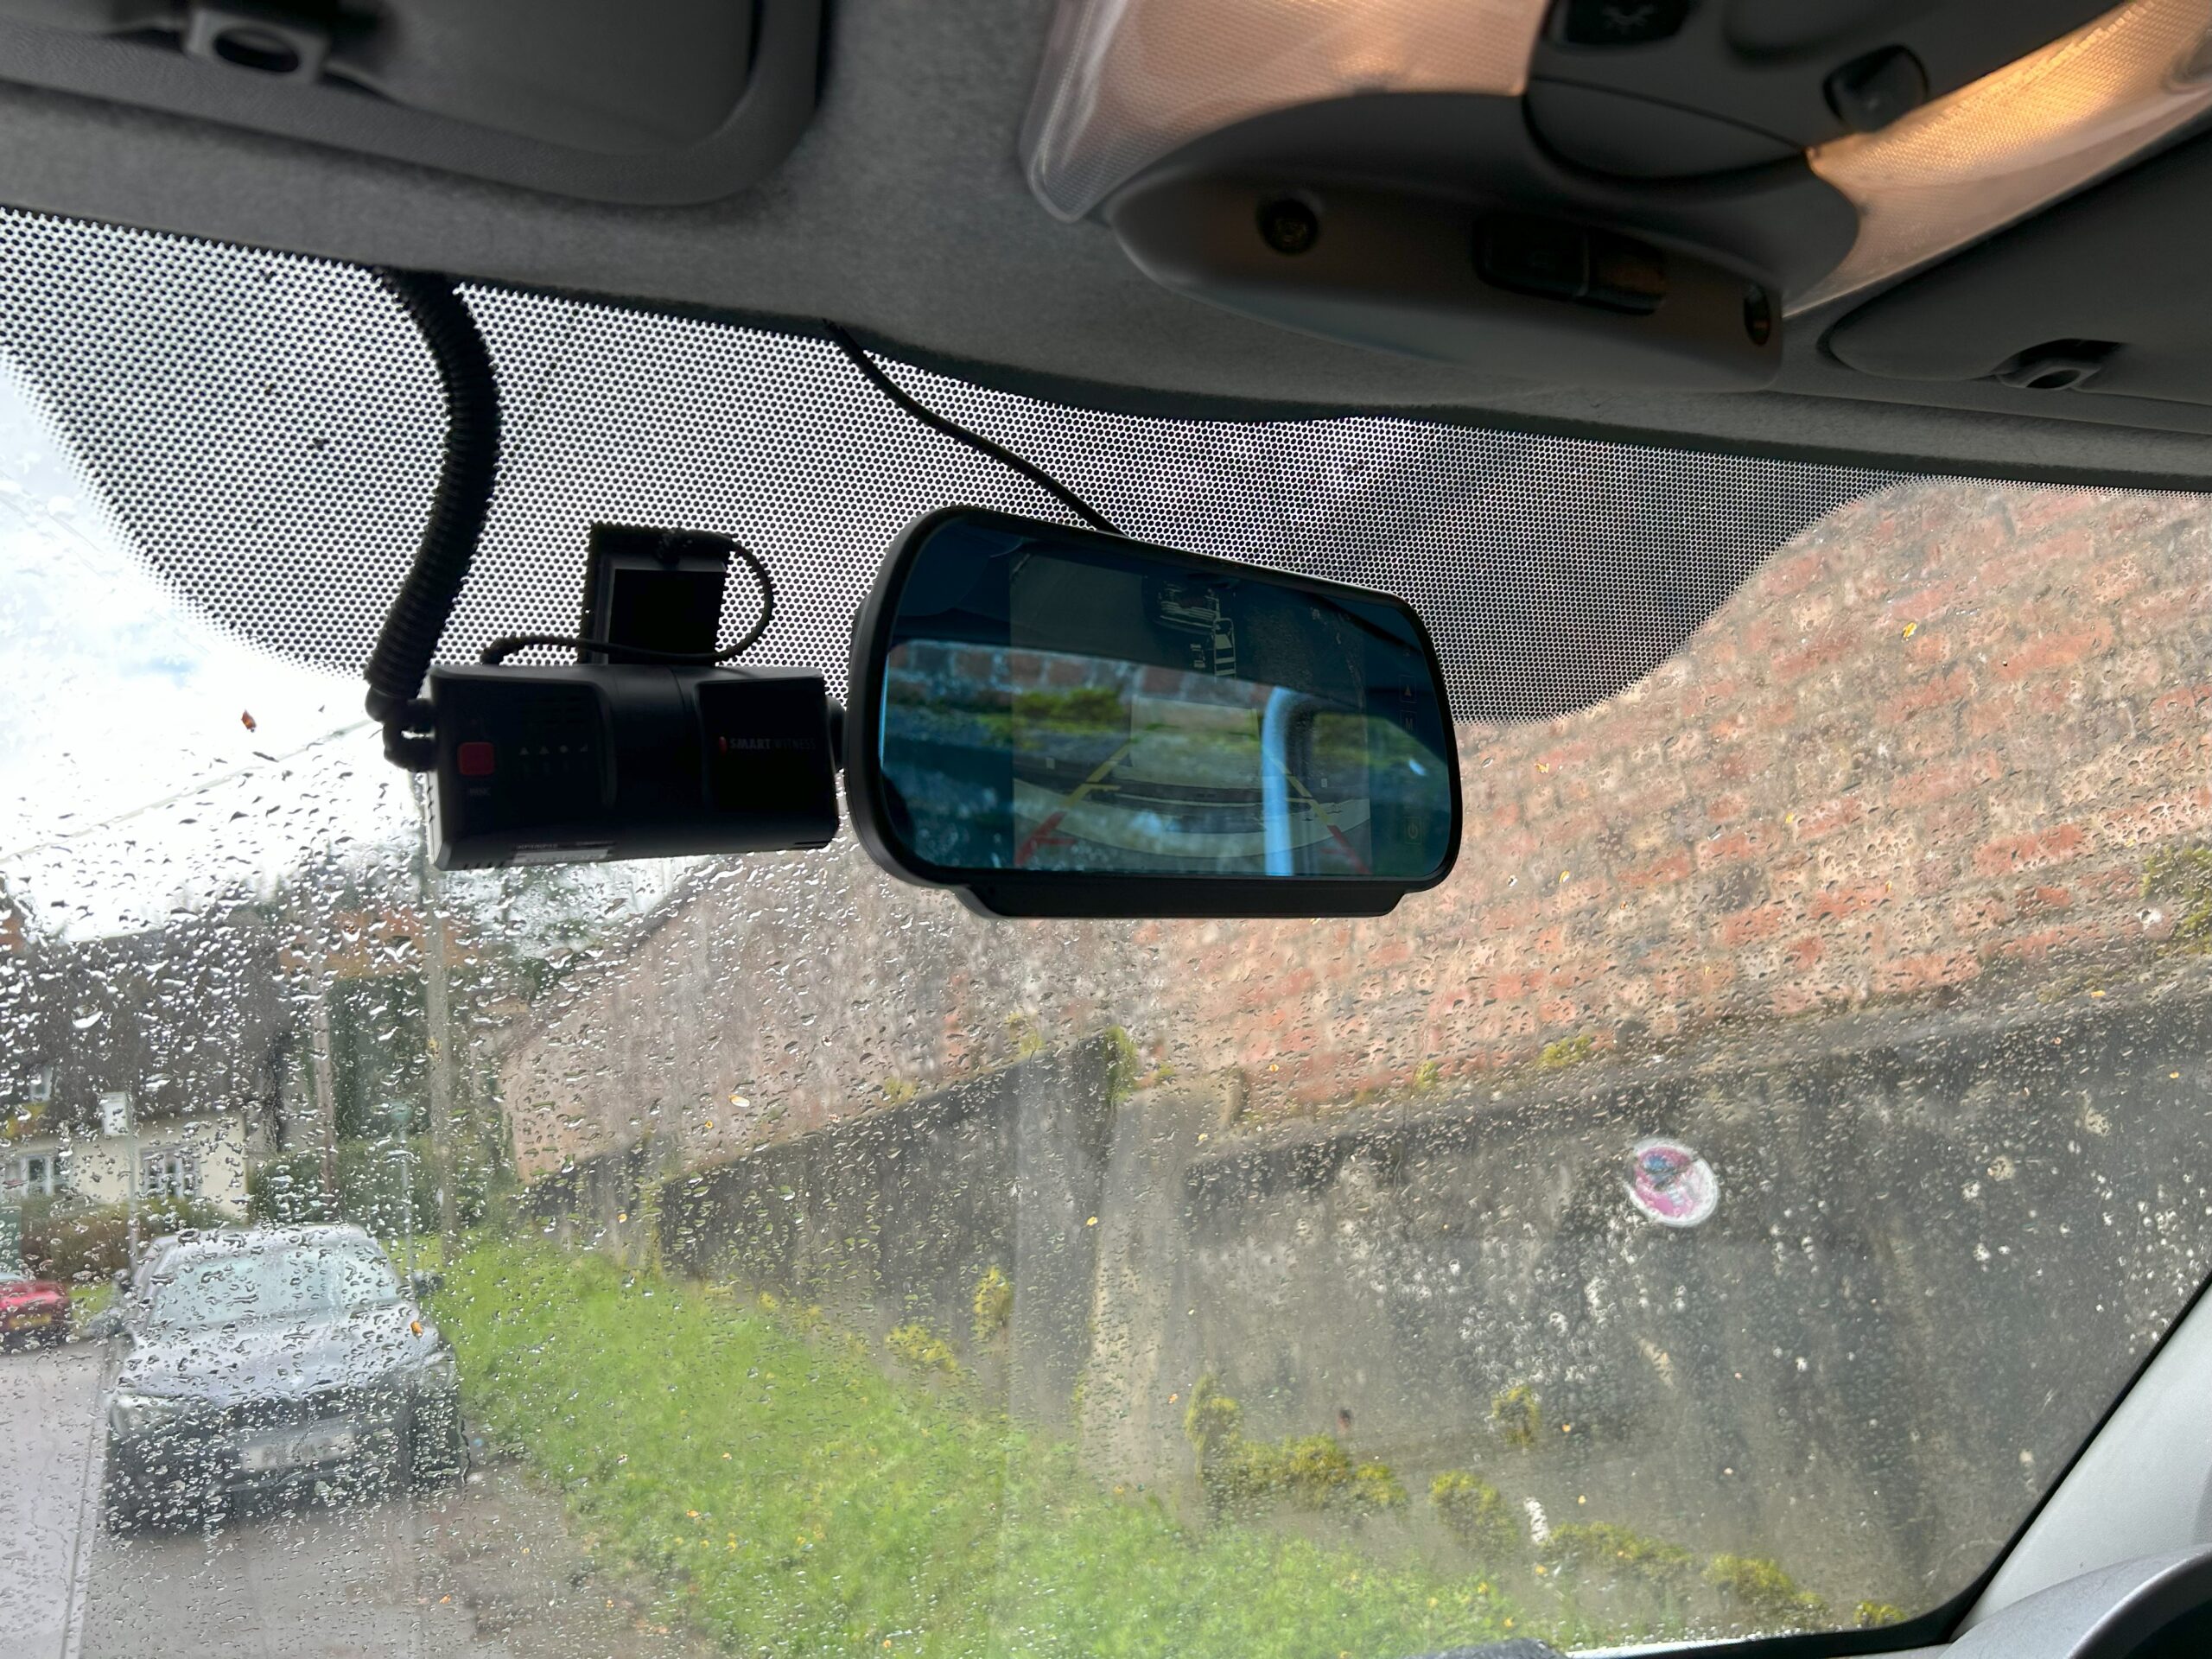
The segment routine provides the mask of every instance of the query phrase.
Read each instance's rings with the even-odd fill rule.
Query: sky
[[[180,903],[188,906],[242,880],[264,889],[311,848],[408,847],[416,821],[407,779],[381,761],[376,734],[361,713],[359,683],[264,652],[194,615],[130,552],[22,379],[0,362],[0,653],[11,671],[0,676],[0,878],[45,931],[81,937],[156,925]]]

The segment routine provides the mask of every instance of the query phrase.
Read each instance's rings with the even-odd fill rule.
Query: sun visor
[[[669,204],[715,200],[743,188],[779,162],[812,115],[821,35],[820,0],[380,0],[375,7],[243,0],[187,5],[160,0],[0,0],[0,79],[99,98],[568,195],[609,201]]]

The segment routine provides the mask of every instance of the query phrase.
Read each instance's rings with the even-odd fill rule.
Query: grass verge
[[[1110,1493],[1078,1471],[1069,1448],[1024,1433],[952,1385],[886,1375],[857,1338],[798,1330],[779,1315],[710,1288],[688,1287],[542,1246],[497,1244],[472,1248],[449,1265],[438,1315],[458,1349],[467,1407],[496,1438],[560,1485],[594,1548],[659,1582],[681,1615],[735,1654],[1177,1656],[1177,1659],[1386,1659],[1535,1631],[1486,1578],[1446,1579],[1234,1522],[1197,1532],[1181,1527],[1153,1500]]]

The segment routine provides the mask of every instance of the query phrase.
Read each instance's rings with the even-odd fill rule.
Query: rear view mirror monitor
[[[1376,916],[1447,875],[1459,846],[1461,807],[1455,742],[1440,665],[1426,630],[1408,604],[1373,592],[980,509],[955,507],[915,523],[891,554],[856,623],[844,747],[848,796],[855,828],[875,860],[907,880],[957,890],[972,907],[1001,916]]]

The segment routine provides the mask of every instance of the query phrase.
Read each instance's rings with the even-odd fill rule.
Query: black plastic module
[[[428,680],[436,739],[433,786],[435,865],[452,869],[813,848],[830,842],[838,827],[832,705],[821,675],[798,668],[734,669],[594,664],[589,666],[436,668]]]

